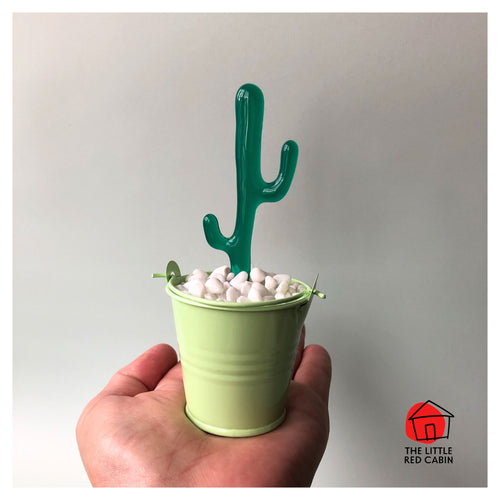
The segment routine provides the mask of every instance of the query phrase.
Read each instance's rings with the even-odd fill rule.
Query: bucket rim
[[[244,302],[240,303],[234,302],[220,302],[197,297],[177,289],[176,286],[185,280],[188,275],[183,275],[180,277],[175,277],[168,280],[166,287],[167,293],[172,297],[182,302],[211,309],[215,309],[231,311],[262,311],[273,310],[292,307],[304,304],[310,300],[313,290],[310,286],[300,280],[292,278],[292,282],[301,284],[306,288],[301,292],[296,294],[282,299],[254,302]]]

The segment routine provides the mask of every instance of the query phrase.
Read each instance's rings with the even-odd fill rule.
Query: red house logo
[[[412,406],[407,415],[406,422],[406,435],[411,439],[415,441],[428,444],[432,443],[438,439],[449,438],[450,419],[454,417],[450,412],[433,402],[429,400],[423,403],[421,402]]]

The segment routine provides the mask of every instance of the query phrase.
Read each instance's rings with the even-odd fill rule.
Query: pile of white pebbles
[[[220,266],[210,274],[200,269],[196,269],[188,275],[185,282],[175,287],[181,291],[200,298],[222,302],[255,302],[282,299],[301,293],[306,289],[303,284],[292,282],[290,274],[278,274],[266,272],[257,267],[252,268],[249,276],[246,270],[234,275],[228,266]]]

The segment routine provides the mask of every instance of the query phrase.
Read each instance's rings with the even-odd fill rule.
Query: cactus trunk
[[[231,237],[226,238],[221,233],[217,219],[213,214],[206,215],[203,221],[204,230],[207,241],[213,248],[226,252],[229,257],[232,271],[236,274],[241,271],[250,271],[251,263],[251,242],[256,211],[257,207],[264,202],[277,202],[285,196],[291,184],[295,171],[298,155],[298,145],[293,141],[289,140],[282,146],[279,173],[274,181],[268,183],[263,180],[261,173],[261,141],[264,106],[264,99],[261,90],[253,84],[244,84],[237,92],[235,102],[236,124],[235,154],[237,174],[237,210],[235,228]]]

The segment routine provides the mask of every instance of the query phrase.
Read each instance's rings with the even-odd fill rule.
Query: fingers
[[[174,349],[170,346],[166,344],[158,344],[149,349],[129,364],[118,371],[110,380],[102,392],[104,395],[111,395],[134,396],[140,393],[149,391],[154,389],[159,381],[177,362],[177,355]]]
[[[302,328],[300,336],[294,365],[292,373],[292,378],[294,378],[299,365],[300,365],[304,348],[305,342],[305,324]]]
[[[169,370],[161,379],[158,383],[155,388],[156,391],[160,391],[167,387],[171,386],[171,382],[173,381],[182,383],[183,379],[182,378],[182,371],[180,362],[179,362]]]
[[[328,401],[331,378],[331,359],[326,349],[318,345],[309,345],[303,350],[302,359],[295,374],[294,380],[309,387],[314,391],[327,403]]]

